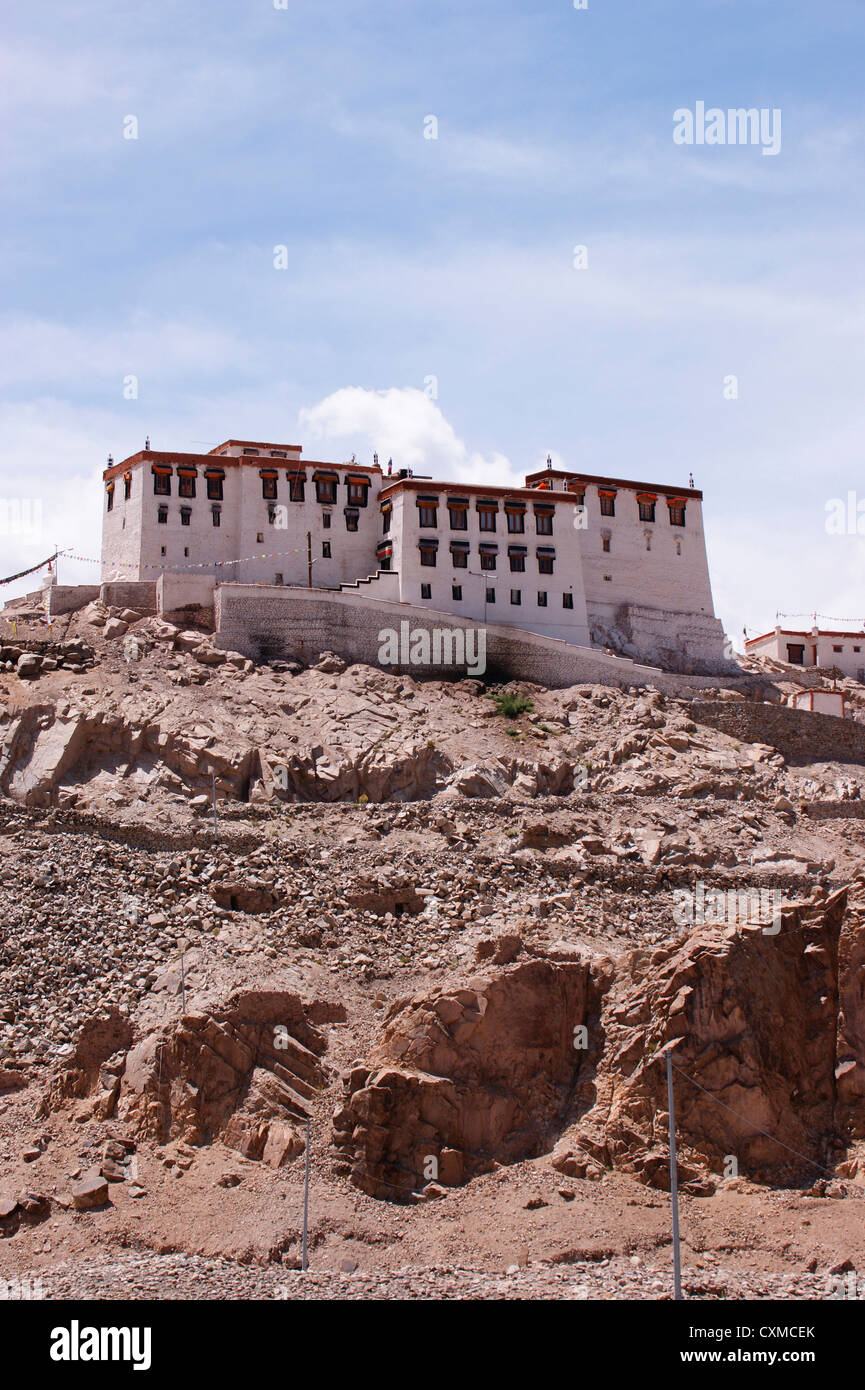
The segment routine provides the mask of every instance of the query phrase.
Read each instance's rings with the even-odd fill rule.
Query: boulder
[[[76,1210],[84,1210],[104,1205],[108,1200],[108,1181],[100,1174],[85,1177],[80,1181],[72,1184],[70,1189],[73,1205]]]
[[[16,672],[19,678],[26,680],[37,679],[42,669],[42,657],[38,654],[25,652],[18,658]]]

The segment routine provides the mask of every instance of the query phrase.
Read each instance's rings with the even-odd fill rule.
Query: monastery
[[[144,450],[104,470],[102,582],[160,583],[163,611],[219,605],[219,592],[230,585],[232,600],[278,598],[283,620],[290,621],[291,602],[313,591],[344,595],[350,605],[399,604],[398,618],[426,609],[430,616],[518,630],[574,647],[600,649],[670,670],[707,673],[728,670],[723,630],[714,613],[702,520],[702,493],[694,487],[587,475],[550,466],[527,475],[523,487],[498,487],[433,480],[390,465],[304,461],[301,446],[229,439],[204,455]]]

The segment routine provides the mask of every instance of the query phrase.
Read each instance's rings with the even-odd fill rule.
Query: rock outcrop
[[[630,955],[616,987],[609,992],[599,1024],[604,1036],[603,1058],[596,1077],[597,1100],[557,1150],[555,1162],[565,1172],[579,1172],[579,1150],[653,1185],[668,1186],[667,1113],[665,1066],[657,1050],[674,1039],[676,1122],[686,1179],[706,1170],[721,1174],[730,1155],[743,1175],[763,1183],[814,1181],[832,1163],[836,1129],[836,1029],[838,1013],[838,943],[846,898],[842,889],[821,906],[800,903],[784,910],[780,924],[700,927],[676,947]]]
[[[589,968],[582,964],[535,960],[467,981],[465,987],[446,987],[395,1005],[386,1017],[383,1038],[366,1065],[355,1066],[346,1077],[346,1100],[335,1116],[335,1144],[349,1157],[354,1184],[373,1195],[394,1199],[408,1196],[433,1176],[446,1184],[458,1184],[500,1162],[513,1162],[550,1148],[567,1108],[579,1062],[574,1030],[584,1022]]]

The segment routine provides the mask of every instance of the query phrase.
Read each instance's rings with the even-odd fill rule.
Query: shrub
[[[533,703],[527,696],[511,692],[505,692],[493,697],[499,714],[507,718],[516,718],[521,714],[531,712],[533,708]]]

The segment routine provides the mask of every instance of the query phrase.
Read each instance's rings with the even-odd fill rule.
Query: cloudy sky
[[[310,458],[382,457],[445,477],[511,481],[551,454],[567,466],[595,473],[702,486],[716,608],[732,636],[774,625],[776,610],[865,619],[865,535],[826,533],[826,502],[853,492],[865,499],[865,286],[861,0],[699,0],[592,0],[578,11],[571,0],[285,0],[147,0],[49,0],[37,6],[10,0],[2,65],[4,203],[0,353],[0,578],[40,559],[56,545],[98,555],[103,463],[144,446],[202,452],[228,436],[301,443]],[[754,107],[780,111],[781,147],[674,143],[674,111]],[[31,499],[31,531],[15,527],[11,500]],[[61,580],[89,580],[95,567],[63,561]],[[0,598],[33,588],[32,580],[3,588]]]

